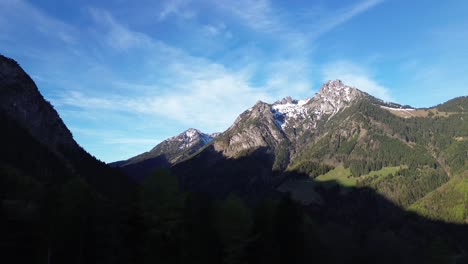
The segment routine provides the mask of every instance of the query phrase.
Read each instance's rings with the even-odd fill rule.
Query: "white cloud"
[[[358,3],[337,11],[330,12],[327,16],[322,19],[309,24],[309,27],[313,30],[310,34],[310,36],[317,37],[332,30],[337,27],[349,21],[355,17],[380,4],[385,0],[365,0]]]
[[[384,0],[365,0],[338,10],[324,8],[320,8],[320,18],[316,16],[318,12],[313,10],[303,10],[304,16],[298,16],[298,14],[289,14],[275,7],[271,1],[267,0],[258,0],[254,1],[248,0],[231,1],[227,0],[212,0],[218,8],[236,17],[245,24],[255,30],[276,34],[276,38],[282,38],[288,41],[292,39],[301,42],[309,42],[321,35],[330,31],[372,8],[384,2]]]
[[[217,23],[219,24],[207,24],[202,27],[202,29],[205,35],[213,37],[221,36],[226,38],[228,39],[232,38],[232,34],[227,28],[226,24],[222,23]]]
[[[187,19],[187,18],[191,18],[195,16],[197,14],[192,10],[188,9],[187,7],[191,0],[168,0],[163,3],[161,10],[158,15],[158,21],[162,21],[166,19],[170,16],[173,15],[177,15]]]
[[[301,96],[297,99],[302,99],[306,97],[311,97],[313,94],[311,88],[310,67],[308,62],[303,58],[292,58],[288,59],[279,60],[269,63],[266,67],[269,76],[266,81],[266,86],[269,92],[273,94],[282,98],[286,96]]]
[[[58,106],[66,105],[70,106],[74,106],[86,109],[97,109],[95,108],[103,109],[114,110],[116,105],[112,101],[110,98],[101,98],[85,96],[82,92],[76,91],[71,91],[63,93],[59,96],[60,100],[53,101]]]
[[[223,31],[223,29],[214,25],[206,25],[205,24],[204,29],[207,33],[207,34],[215,36],[219,34],[222,29]]]
[[[251,27],[258,30],[269,31],[276,31],[279,24],[276,20],[274,12],[271,4],[269,0],[240,0],[236,1],[224,0],[213,0],[213,3],[220,9],[227,12],[232,15],[240,19],[242,22]]]
[[[79,41],[75,45],[79,55],[72,56],[65,51],[58,49],[64,56],[63,65],[75,65],[62,73],[59,69],[48,83],[70,90],[54,90],[52,99],[61,113],[70,117],[65,121],[86,126],[96,125],[100,131],[106,131],[114,125],[120,127],[123,131],[110,135],[93,135],[78,131],[75,124],[72,131],[93,143],[86,146],[92,148],[99,145],[140,145],[150,144],[151,136],[140,137],[128,127],[142,125],[138,123],[162,123],[160,127],[195,127],[208,132],[225,130],[242,111],[250,107],[258,100],[273,102],[287,95],[307,97],[313,94],[310,88],[313,62],[310,55],[314,43],[309,38],[310,28],[296,24],[281,10],[276,9],[269,0],[249,1],[245,0],[235,1],[221,0],[214,2],[222,18],[232,15],[245,25],[262,33],[258,39],[242,39],[239,43],[239,51],[233,52],[227,48],[217,53],[229,57],[210,59],[195,56],[195,52],[172,46],[143,32],[132,30],[134,24],[118,19],[126,16],[115,16],[103,9],[91,8],[87,10],[93,23],[89,28],[80,28],[78,34],[69,26],[44,14],[19,0],[0,0],[0,14],[10,12],[5,3],[19,3],[28,10],[20,13],[25,24],[40,28],[38,32],[66,43],[73,42],[76,36],[86,37],[86,44]],[[196,33],[210,35],[209,41],[222,41],[223,47],[229,40],[237,25],[231,25],[229,19],[223,20],[216,17],[212,20],[202,21],[205,25]],[[176,0],[164,2],[163,7],[156,16],[160,22],[169,19],[193,17],[197,11],[191,1]],[[354,74],[353,82],[361,89],[382,91],[382,87],[370,79]],[[329,29],[345,22],[369,7],[363,5],[353,11],[339,13],[342,19],[330,20]],[[120,61],[131,64],[127,68],[111,65]],[[9,21],[0,15],[0,33],[4,23]],[[155,138],[163,135],[155,124]],[[142,77],[127,76],[128,72],[136,72]],[[51,51],[39,53],[41,57],[50,56]],[[86,120],[85,116],[99,116],[92,120]],[[116,60],[114,51],[119,51],[120,59]],[[172,129],[166,129],[165,135],[172,133]],[[55,69],[51,60],[49,69]],[[188,25],[186,29],[193,29],[193,25]],[[187,35],[187,44],[192,40]],[[82,117],[76,119],[76,113]],[[95,150],[102,153],[107,151]],[[36,74],[42,76],[41,71]]]
[[[99,9],[93,8],[89,8],[89,12],[91,16],[97,25],[103,28],[106,32],[106,40],[107,45],[119,50],[125,50],[130,48],[147,47],[151,45],[152,43],[151,39],[143,33],[136,32],[131,30],[115,20],[113,16],[109,12]]]
[[[173,47],[142,33],[134,31],[118,22],[109,12],[98,9],[88,9],[96,25],[96,35],[101,37],[105,47],[111,47],[117,50],[135,49],[139,54],[143,54],[140,61],[134,70],[139,72],[144,79],[139,81],[131,81],[120,77],[112,71],[108,73],[105,65],[99,65],[99,73],[104,73],[104,77],[112,77],[108,82],[99,81],[99,90],[81,89],[79,85],[70,85],[69,88],[74,87],[72,91],[66,91],[53,97],[54,102],[64,110],[69,106],[74,107],[73,112],[77,107],[84,112],[92,112],[97,109],[111,113],[125,112],[130,114],[147,115],[147,120],[156,120],[167,119],[178,122],[188,127],[196,127],[210,131],[218,131],[227,128],[239,114],[260,99],[265,100],[271,100],[264,87],[255,87],[250,84],[250,71],[243,69],[238,71],[227,68],[223,65],[201,57],[195,57],[182,50]],[[116,89],[127,90],[128,94],[120,95],[113,93]],[[221,25],[220,30],[226,27]]]
[[[238,70],[230,69],[219,63],[203,58],[195,57],[152,38],[145,34],[133,31],[120,23],[108,12],[95,9],[89,9],[93,19],[101,26],[108,45],[117,49],[138,48],[145,54],[139,70],[142,76],[154,76],[155,80],[162,77],[168,80],[163,87],[153,85],[150,80],[146,82],[129,83],[125,80],[112,79],[112,83],[121,86],[129,86],[135,89],[131,95],[115,96],[110,93],[102,94],[78,92],[69,92],[61,95],[56,101],[63,105],[74,106],[87,110],[98,109],[116,112],[120,111],[147,116],[148,120],[170,119],[188,127],[195,127],[209,131],[220,131],[226,129],[242,111],[250,107],[258,100],[273,102],[287,95],[308,97],[313,94],[310,88],[311,63],[305,55],[308,52],[300,49],[275,56],[263,61],[254,56],[247,56],[246,65],[253,66]],[[341,71],[339,75],[327,71],[336,78],[340,77],[345,81],[384,99],[389,98],[385,89],[364,75],[356,75],[356,71],[350,72]],[[245,18],[253,21],[267,15],[270,9],[268,1],[258,1]],[[225,23],[205,28],[212,34],[217,34],[226,29]],[[263,81],[253,85],[251,81],[260,70],[265,74]],[[263,25],[274,25],[274,20],[265,18],[269,22]]]
[[[308,36],[309,32],[300,25],[288,23],[291,15],[275,7],[273,3],[269,0],[240,0],[236,1],[224,0],[211,0],[215,7],[216,7],[224,13],[235,18],[243,24],[252,29],[259,32],[268,34],[273,37],[274,41],[280,43],[283,48],[298,54],[303,54],[311,43]]]
[[[311,82],[311,70],[313,63],[311,56],[314,50],[318,37],[349,21],[355,17],[382,3],[385,0],[365,0],[338,10],[327,8],[320,8],[320,17],[298,15],[279,9],[270,0],[260,0],[256,1],[244,0],[232,2],[228,0],[216,0],[215,3],[218,8],[237,18],[252,29],[261,32],[269,34],[278,47],[269,55],[268,61],[263,62],[262,67],[269,69],[267,80],[265,85],[273,90],[287,91],[294,95],[308,96],[309,86]],[[378,90],[377,85],[372,85]],[[366,86],[370,86],[369,82]]]
[[[394,101],[393,97],[390,94],[390,89],[380,84],[375,80],[372,77],[368,70],[361,66],[345,61],[340,61],[328,65],[324,67],[323,72],[323,81],[339,79],[343,81],[347,85],[353,86],[374,96],[380,99],[387,101]]]
[[[218,65],[206,66],[200,70],[184,65],[179,65],[180,71],[174,74],[179,80],[174,79],[174,83],[169,92],[163,93],[156,96],[152,94],[144,94],[131,97],[127,96],[111,96],[107,94],[93,95],[84,94],[76,91],[65,93],[55,100],[60,106],[71,106],[78,107],[87,111],[99,110],[116,111],[121,111],[139,115],[147,115],[155,120],[167,118],[183,124],[187,127],[196,127],[208,131],[220,131],[226,129],[235,119],[239,114],[252,105],[258,100],[271,101],[271,97],[262,89],[250,86],[247,80],[243,74],[230,72]]]

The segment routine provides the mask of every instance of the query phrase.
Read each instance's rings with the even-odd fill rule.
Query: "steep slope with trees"
[[[343,165],[347,174],[339,177],[347,178],[361,187],[371,187],[394,202],[404,207],[408,207],[445,183],[453,176],[467,170],[466,141],[468,133],[468,115],[465,97],[461,97],[429,109],[417,109],[392,103],[386,103],[355,88],[344,85],[341,81],[328,81],[313,98],[298,101],[290,98],[286,98],[273,104],[260,102],[240,115],[234,124],[214,141],[211,146],[202,150],[191,159],[175,165],[174,172],[181,177],[182,184],[186,189],[202,190],[225,195],[232,192],[253,194],[277,187],[281,189],[283,181],[288,184],[301,175],[306,175],[309,180],[320,176]],[[399,169],[383,176],[375,172],[398,166]],[[401,116],[399,112],[420,113]]]
[[[124,238],[120,233],[121,227],[126,220],[125,210],[133,199],[136,186],[125,174],[110,168],[90,155],[75,142],[70,132],[51,105],[44,99],[31,79],[16,62],[0,55],[0,122],[3,126],[0,130],[0,224],[0,250],[3,260],[13,260],[18,263],[116,263],[125,255],[115,254],[124,243]]]

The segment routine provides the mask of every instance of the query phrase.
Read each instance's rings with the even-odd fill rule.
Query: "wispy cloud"
[[[131,30],[126,27],[120,23],[118,23],[110,13],[101,9],[93,8],[89,8],[89,12],[91,16],[97,25],[101,27],[106,32],[106,36],[105,40],[108,45],[116,49],[121,50],[125,50],[130,48],[134,48],[143,47],[151,45],[151,39],[144,34],[137,32]]]
[[[276,31],[279,25],[276,19],[276,13],[274,13],[271,2],[268,0],[254,0],[256,1],[246,0],[233,1],[225,0],[218,0],[213,2],[217,7],[240,19],[244,23],[250,27],[258,30],[269,31],[269,32]]]
[[[158,21],[162,21],[166,19],[170,16],[172,15],[176,15],[180,16],[184,18],[191,18],[195,16],[196,15],[195,11],[188,8],[186,7],[190,4],[191,0],[168,0],[164,2],[163,3],[162,7],[158,15]]]
[[[390,93],[390,89],[380,84],[375,80],[370,72],[365,68],[361,66],[355,64],[351,62],[343,61],[332,63],[324,67],[323,72],[323,81],[338,79],[342,80],[347,85],[353,86],[374,96],[381,99],[388,101],[394,101],[394,99]]]
[[[225,23],[219,23],[217,24],[207,24],[203,26],[203,32],[208,36],[214,37],[221,36],[229,39],[230,38],[232,37],[232,33],[228,29]]]
[[[144,56],[138,67],[141,76],[153,76],[160,81],[164,79],[168,80],[159,85],[142,81],[129,83],[114,76],[111,83],[115,88],[120,87],[133,89],[133,94],[120,96],[109,93],[102,94],[96,93],[88,93],[77,90],[63,93],[54,98],[54,102],[63,107],[69,106],[77,107],[86,111],[98,109],[116,112],[120,111],[151,116],[155,120],[168,117],[188,127],[198,127],[210,131],[218,131],[223,130],[229,126],[241,112],[253,105],[257,100],[272,101],[292,93],[299,94],[311,94],[310,87],[310,79],[302,76],[307,76],[308,67],[304,57],[300,60],[292,59],[285,59],[269,61],[266,65],[258,64],[255,68],[243,67],[237,70],[228,68],[221,64],[204,58],[196,57],[188,54],[182,50],[169,46],[142,33],[136,32],[121,24],[108,12],[96,9],[90,9],[90,13],[105,39],[105,44],[118,50],[132,48],[139,49]],[[252,79],[259,68],[264,68],[266,76],[265,81],[253,85]],[[257,58],[249,56],[248,60],[253,63]],[[224,30],[226,26],[220,25],[218,30]]]
[[[320,7],[320,16],[309,15],[314,12],[305,11],[300,15],[289,13],[275,5],[278,3],[267,0],[252,1],[246,0],[237,1],[233,3],[224,0],[215,2],[217,7],[240,20],[243,24],[256,31],[268,34],[272,38],[266,41],[276,41],[278,46],[275,50],[262,65],[268,72],[265,84],[271,90],[279,90],[286,91],[285,87],[290,87],[288,91],[298,95],[305,95],[306,91],[310,91],[310,86],[313,80],[312,68],[320,68],[313,60],[314,49],[319,37],[342,25],[363,13],[384,2],[384,0],[364,0],[337,10],[334,8]]]
[[[101,98],[85,96],[82,92],[76,91],[71,91],[63,93],[59,96],[59,100],[54,101],[56,105],[61,106],[73,106],[82,108],[87,109],[98,109],[115,110],[122,106],[121,102],[117,104],[113,102],[112,98]]]
[[[77,107],[87,111],[99,110],[128,112],[128,113],[152,116],[154,120],[169,118],[183,124],[187,127],[199,127],[209,131],[219,131],[228,127],[240,113],[260,99],[267,101],[273,100],[265,90],[250,86],[245,76],[239,73],[232,73],[217,65],[200,70],[192,68],[186,69],[187,65],[179,65],[181,71],[173,73],[178,76],[179,80],[174,82],[170,92],[154,95],[150,93],[134,97],[122,96],[111,96],[107,94],[95,95],[86,94],[76,91],[65,93],[54,101],[60,106],[68,106]]]
[[[278,8],[269,0],[259,0],[257,1],[243,0],[233,2],[225,0],[214,1],[219,8],[238,18],[246,25],[256,30],[275,34],[279,33],[286,34],[286,37],[299,37],[308,39],[309,41],[314,39],[323,34],[328,32],[341,25],[349,21],[355,17],[384,2],[384,0],[364,0],[352,5],[337,10],[333,8],[320,7],[320,16],[318,16],[316,10],[303,10],[302,14],[298,19],[297,14],[292,14],[282,11]]]
[[[47,15],[41,10],[25,1],[21,0],[2,0],[0,3],[0,29],[5,32],[1,33],[4,34],[18,35],[17,27],[21,25],[23,34],[29,31],[28,33],[35,32],[42,34],[43,36],[50,37],[53,39],[58,40],[66,44],[72,44],[76,42],[75,36],[77,32],[72,26],[59,20]],[[28,18],[25,24],[24,18]]]
[[[384,2],[384,0],[365,0],[358,3],[336,11],[330,13],[320,20],[309,24],[309,28],[313,29],[311,36],[316,37],[326,33],[347,22],[359,15],[380,4]]]
[[[136,25],[114,9],[88,7],[79,15],[85,17],[83,25],[74,27],[51,16],[23,0],[0,0],[0,36],[9,36],[16,41],[22,28],[43,37],[39,42],[44,44],[61,43],[60,48],[36,48],[37,59],[43,61],[51,71],[42,68],[33,72],[47,88],[47,94],[71,128],[81,144],[108,161],[116,158],[108,149],[112,145],[126,151],[123,155],[133,155],[157,143],[152,138],[160,139],[174,134],[183,128],[196,127],[208,132],[222,131],[230,125],[241,112],[250,107],[258,100],[272,102],[288,95],[301,98],[313,95],[311,84],[319,78],[321,66],[314,61],[313,54],[316,40],[313,36],[314,26],[324,28],[315,35],[323,34],[348,21],[381,2],[377,0],[361,2],[336,12],[326,9],[321,18],[307,17],[299,21],[292,18],[295,14],[282,9],[269,0],[248,1],[206,0],[199,4],[189,0],[165,1],[157,5],[159,9],[145,25]],[[351,71],[347,69],[334,73],[327,69],[331,79],[342,78],[363,89],[385,95],[387,89],[374,80],[367,72]],[[154,134],[138,134],[133,128],[150,124]],[[174,34],[176,40],[171,39],[171,33],[164,26],[168,23],[187,35]],[[196,48],[204,50],[211,44],[217,48],[216,52],[198,53]],[[62,49],[63,46],[73,46],[73,50]],[[200,17],[208,9],[209,15]],[[109,130],[110,134],[98,134]],[[202,47],[190,47],[197,44]]]
[[[268,89],[268,91],[275,95],[282,97],[293,95],[305,97],[310,97],[313,93],[311,89],[312,82],[311,73],[311,67],[305,58],[293,58],[289,59],[279,60],[271,62],[267,65],[265,70],[269,73],[265,84]]]

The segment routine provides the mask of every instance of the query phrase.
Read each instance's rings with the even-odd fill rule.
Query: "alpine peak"
[[[155,166],[164,167],[178,162],[185,159],[205,146],[213,141],[221,133],[206,134],[195,128],[189,128],[176,136],[166,139],[154,147],[149,151],[136,156],[124,161],[115,162],[113,166],[121,167],[131,175],[135,176],[143,171],[138,165],[133,165],[139,163],[146,162]],[[148,173],[151,171],[144,171]]]
[[[336,79],[338,80],[330,80],[323,84],[318,94],[319,97],[325,97],[337,99],[342,98],[343,100],[348,101],[348,102],[352,100],[361,92],[357,89],[353,87],[346,85],[340,80]]]
[[[175,137],[171,137],[165,141],[174,141],[181,142],[182,144],[179,149],[184,149],[190,147],[199,141],[202,141],[205,145],[213,140],[213,136],[204,133],[194,128],[190,128]]]

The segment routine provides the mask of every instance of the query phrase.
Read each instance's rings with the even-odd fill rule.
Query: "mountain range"
[[[0,177],[0,247],[3,259],[13,259],[18,263],[184,263],[307,263],[313,260],[318,263],[465,263],[468,249],[468,97],[459,97],[431,108],[417,108],[383,101],[338,80],[326,82],[312,98],[297,100],[288,97],[271,104],[259,101],[241,114],[227,130],[221,133],[207,134],[192,128],[162,142],[149,151],[126,160],[105,165],[79,146],[53,106],[45,100],[32,80],[14,60],[0,56]]]
[[[228,129],[214,138],[192,129],[161,143],[151,150],[117,165],[140,178],[154,169],[172,166],[174,173],[180,177],[183,187],[188,190],[206,191],[222,197],[232,192],[255,199],[259,193],[266,193],[275,190],[292,193],[296,199],[306,204],[317,202],[321,200],[311,183],[312,179],[323,181],[335,180],[339,183],[350,186],[371,187],[397,204],[440,219],[459,222],[468,222],[466,191],[464,186],[450,194],[456,197],[448,207],[439,205],[431,198],[451,185],[466,186],[468,163],[467,153],[468,145],[468,97],[459,97],[434,107],[418,109],[380,100],[354,87],[350,87],[339,80],[326,82],[313,97],[301,100],[295,100],[289,97],[271,104],[260,101],[242,113]],[[194,139],[186,135],[195,134]]]

